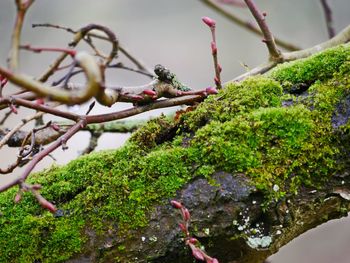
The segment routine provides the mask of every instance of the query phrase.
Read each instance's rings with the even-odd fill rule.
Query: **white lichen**
[[[272,242],[272,238],[269,236],[265,236],[261,237],[250,237],[247,239],[247,243],[251,248],[256,249],[261,248],[265,248],[269,247]]]
[[[279,187],[276,183],[273,187],[273,191],[277,192],[277,190],[278,192],[280,188]]]

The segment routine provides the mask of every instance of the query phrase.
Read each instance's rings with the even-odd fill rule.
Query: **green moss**
[[[342,167],[336,162],[341,143],[332,126],[334,110],[349,92],[349,77],[350,67],[347,61],[348,48],[340,47],[300,61],[283,65],[270,74],[274,79],[267,77],[250,78],[241,83],[230,85],[215,96],[211,96],[198,106],[196,110],[184,114],[177,123],[163,117],[153,120],[133,134],[127,144],[118,150],[100,152],[81,157],[62,167],[54,167],[31,177],[31,181],[44,185],[42,195],[50,201],[55,201],[61,215],[55,217],[41,208],[30,194],[26,194],[18,205],[13,204],[15,189],[0,194],[0,262],[32,262],[39,260],[46,262],[62,262],[82,250],[87,243],[86,230],[92,228],[99,236],[118,225],[118,233],[148,225],[147,216],[153,204],[174,196],[176,191],[195,177],[203,176],[211,180],[210,176],[216,171],[224,171],[234,174],[243,173],[251,177],[251,183],[264,193],[266,203],[297,192],[301,185],[318,185]],[[287,98],[282,93],[281,83],[289,82],[296,83],[312,81],[308,97],[302,99],[288,94],[293,103],[290,107],[282,107],[282,101]],[[349,136],[349,123],[341,127],[342,133]],[[126,249],[119,246],[120,254]],[[273,191],[275,184],[280,189]]]
[[[338,72],[341,66],[346,62],[350,60],[350,45],[337,46],[339,47],[332,48],[320,53],[318,53],[308,58],[302,59],[288,63],[284,63],[278,66],[269,73],[271,77],[282,83],[282,85],[286,88],[299,83],[304,83],[309,85],[313,83],[317,80],[321,80],[320,81],[328,79],[332,77],[334,73]]]
[[[154,119],[150,120],[143,128],[141,128],[131,135],[130,141],[137,145],[141,148],[149,150],[159,144],[167,140],[169,135],[169,131],[175,126],[166,116],[162,115],[161,117]]]
[[[229,84],[224,90],[221,90],[217,96],[212,96],[207,99],[205,103],[200,104],[194,112],[190,112],[183,116],[183,124],[184,130],[188,130],[193,131],[213,120],[223,122],[231,119],[235,116],[262,107],[276,107],[281,105],[280,97],[282,93],[282,88],[277,82],[267,78],[260,77],[250,78],[240,83]]]

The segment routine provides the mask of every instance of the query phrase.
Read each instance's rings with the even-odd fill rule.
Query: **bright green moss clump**
[[[338,47],[307,59],[280,66],[267,77],[256,77],[248,79],[241,83],[229,85],[216,96],[211,96],[193,111],[182,115],[178,123],[162,117],[150,122],[134,134],[126,145],[118,150],[95,153],[80,158],[62,167],[55,167],[33,176],[31,180],[44,186],[42,193],[48,200],[55,201],[60,211],[54,216],[41,208],[30,194],[26,194],[18,205],[13,204],[15,189],[0,194],[0,262],[62,262],[82,250],[88,243],[87,229],[92,230],[99,236],[118,226],[118,233],[148,225],[147,216],[153,204],[174,196],[176,191],[195,177],[203,176],[209,179],[214,171],[224,171],[232,174],[243,173],[251,178],[251,183],[264,193],[266,204],[273,200],[296,193],[301,185],[319,185],[342,167],[338,162],[340,142],[332,124],[335,110],[344,97],[350,93],[348,47]],[[282,106],[284,98],[281,85],[288,82],[295,84],[302,82],[311,82],[307,97],[296,97],[289,94],[289,107]],[[346,124],[339,128],[345,134],[350,130]],[[124,250],[122,246],[118,246],[120,252]]]
[[[314,55],[308,58],[295,61],[288,63],[281,64],[271,71],[268,75],[280,82],[281,82],[283,87],[288,87],[288,86],[300,83],[304,83],[309,85],[313,83],[318,80],[320,81],[332,78],[333,74],[339,71],[342,65],[350,60],[350,48],[348,44],[343,46],[335,47]]]
[[[281,105],[281,100],[282,88],[277,82],[270,79],[259,77],[248,79],[241,83],[232,84],[226,87],[225,90],[220,92],[218,96],[212,96],[207,99],[205,103],[199,105],[195,111],[185,115],[183,119],[183,124],[186,129],[193,131],[204,125],[209,121],[217,120],[218,121],[223,122],[231,119],[238,114],[246,113],[261,107],[277,107]]]

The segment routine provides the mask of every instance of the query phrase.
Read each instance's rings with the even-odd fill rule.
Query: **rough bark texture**
[[[216,96],[212,96],[192,111],[186,112],[176,121],[162,117],[150,122],[144,127],[135,132],[127,144],[119,150],[94,153],[78,159],[63,167],[55,167],[33,176],[32,180],[45,186],[42,193],[48,200],[56,202],[59,209],[55,215],[42,210],[30,195],[25,195],[19,205],[13,205],[14,189],[0,194],[0,236],[0,262],[194,262],[189,250],[185,245],[178,224],[181,215],[168,204],[170,199],[180,200],[191,212],[191,234],[199,240],[209,254],[223,262],[261,262],[295,237],[328,220],[345,216],[350,208],[349,198],[350,186],[349,155],[350,47],[341,46],[302,60],[282,65],[263,77],[250,78],[242,83],[229,85]]]

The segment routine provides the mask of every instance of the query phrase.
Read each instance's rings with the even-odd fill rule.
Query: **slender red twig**
[[[221,79],[221,73],[222,69],[219,63],[218,62],[218,57],[217,53],[218,53],[216,38],[216,21],[208,17],[203,17],[202,20],[210,29],[212,34],[211,50],[212,52],[213,59],[215,71],[215,76],[214,81],[217,88],[217,89],[221,89],[222,88]]]
[[[257,6],[253,0],[244,0],[255,19],[259,26],[262,32],[264,37],[263,41],[266,45],[268,49],[270,57],[271,60],[275,61],[279,61],[283,60],[282,54],[281,53],[277,47],[273,36],[265,20],[266,13],[261,13]]]
[[[182,220],[180,224],[179,222],[179,226],[181,230],[185,236],[185,244],[190,247],[193,257],[197,259],[197,260],[204,261],[207,263],[219,263],[219,261],[215,258],[213,258],[206,254],[206,253],[200,246],[200,244],[198,240],[190,235],[189,228],[191,216],[189,210],[181,203],[177,201],[173,200],[169,203],[176,209],[179,209],[181,214]]]
[[[25,50],[32,51],[38,53],[45,51],[54,52],[61,52],[66,53],[72,56],[73,58],[76,54],[76,51],[72,49],[66,48],[48,47],[33,47],[30,45],[21,45],[20,48]]]

